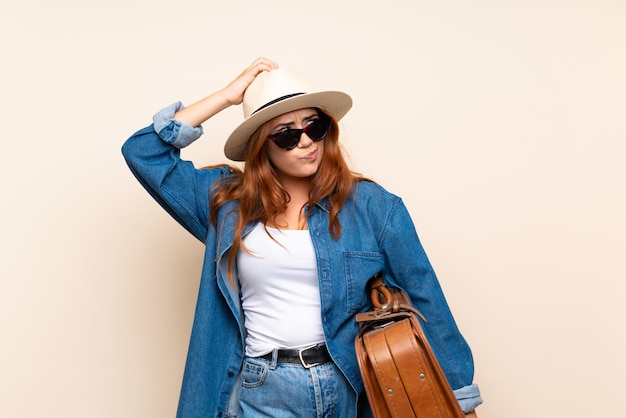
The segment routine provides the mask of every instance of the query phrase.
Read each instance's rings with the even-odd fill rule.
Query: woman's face
[[[320,165],[323,154],[324,146],[324,141],[313,141],[307,134],[303,132],[298,143],[295,148],[289,150],[281,148],[271,139],[267,138],[268,143],[266,147],[267,153],[270,160],[283,177],[300,178],[307,178],[313,176],[317,171]],[[284,114],[273,119],[267,122],[271,134],[272,134],[288,129],[302,129],[319,118],[317,110],[313,108],[306,108]]]

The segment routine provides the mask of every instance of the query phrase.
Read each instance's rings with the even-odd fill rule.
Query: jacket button
[[[228,371],[227,375],[229,376],[227,377],[233,377],[234,375],[235,374],[231,371]]]

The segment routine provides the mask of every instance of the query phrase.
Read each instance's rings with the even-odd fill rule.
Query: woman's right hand
[[[178,111],[174,116],[175,119],[195,127],[200,125],[213,116],[231,105],[237,105],[242,103],[244,92],[257,75],[264,71],[270,71],[278,68],[277,63],[267,58],[258,58],[235,79],[222,89]]]
[[[244,92],[257,75],[264,71],[271,71],[278,68],[278,64],[270,59],[259,57],[235,79],[225,87],[222,91],[227,101],[232,105],[242,104]]]

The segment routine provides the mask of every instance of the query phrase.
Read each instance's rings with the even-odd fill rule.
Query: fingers
[[[278,64],[274,61],[266,58],[261,57],[256,59],[251,65],[242,72],[238,78],[244,80],[248,84],[252,82],[257,75],[264,71],[270,71],[274,70],[278,68]]]
[[[259,74],[265,71],[271,71],[276,69],[280,66],[274,61],[263,57],[259,57],[242,73],[242,76],[247,77],[249,82],[250,82]]]
[[[251,69],[254,68],[261,70],[258,72],[265,71],[271,71],[276,69],[280,66],[274,61],[270,59],[263,57],[258,57],[252,64],[249,68]]]
[[[278,65],[275,61],[262,57],[258,58],[224,89],[224,93],[229,103],[234,105],[242,103],[244,93],[247,88],[258,75],[264,71],[271,71],[277,69]]]

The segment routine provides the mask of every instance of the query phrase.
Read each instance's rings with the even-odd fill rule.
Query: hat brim
[[[250,116],[231,133],[224,146],[224,152],[226,157],[234,161],[244,161],[247,143],[254,132],[262,125],[266,122],[285,113],[301,109],[314,107],[320,108],[331,115],[338,121],[349,111],[352,106],[352,100],[350,96],[345,93],[337,91],[324,91],[304,94],[286,99],[266,107]]]

